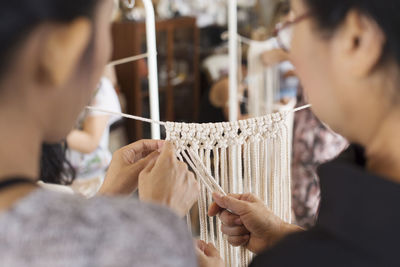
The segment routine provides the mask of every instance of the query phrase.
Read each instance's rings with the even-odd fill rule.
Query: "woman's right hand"
[[[244,246],[251,251],[257,254],[269,248],[288,234],[302,229],[296,226],[288,224],[272,213],[261,200],[251,194],[235,195],[221,196],[215,193],[213,197],[215,201],[211,206],[209,210],[209,216],[213,216],[218,215],[222,223],[221,231],[227,236],[228,242],[234,246]]]
[[[196,246],[196,251],[198,262],[198,267],[224,267],[225,265],[219,254],[218,250],[210,243],[208,244],[203,241],[199,240],[198,239]]]
[[[197,200],[199,192],[199,186],[195,178],[193,173],[189,171],[187,165],[177,159],[174,146],[167,141],[164,145],[161,153],[157,160],[150,163],[139,175],[139,196],[140,200],[168,206],[180,216],[185,216],[190,210],[193,205]]]

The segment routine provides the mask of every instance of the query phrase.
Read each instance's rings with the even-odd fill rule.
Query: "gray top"
[[[192,239],[184,222],[167,209],[154,205],[141,203],[134,199],[98,197],[88,200],[75,196],[47,191],[41,188],[20,201],[10,210],[0,215],[0,266],[12,267],[16,266],[49,267],[102,267],[133,266],[150,267],[154,266],[177,267],[186,267],[197,266]]]

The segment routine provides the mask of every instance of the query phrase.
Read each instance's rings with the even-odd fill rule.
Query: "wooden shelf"
[[[175,94],[181,90],[191,90],[185,94],[180,95],[189,95],[193,98],[185,100],[193,103],[193,111],[189,118],[184,118],[188,121],[197,121],[199,113],[200,90],[199,57],[199,29],[197,28],[196,19],[189,17],[181,17],[168,20],[160,20],[156,22],[157,38],[157,47],[160,52],[158,56],[158,67],[160,72],[173,73],[178,72],[176,69],[176,64],[185,62],[186,66],[187,76],[182,82],[174,83],[175,76],[171,74],[170,77],[164,79],[164,84],[159,88],[160,94],[163,94],[161,106],[164,107],[161,111],[161,117],[165,118],[170,121],[174,121],[177,113],[181,113],[182,110],[178,110],[177,103],[180,99],[176,99]],[[144,101],[148,101],[149,94],[147,88],[142,81],[147,79],[147,76],[143,74],[146,65],[145,60],[121,65],[116,67],[117,77],[122,92],[126,95],[127,101],[127,109],[128,113],[141,116],[148,114],[147,105]],[[113,24],[113,36],[114,52],[113,59],[118,59],[143,53],[145,45],[145,22],[124,21],[122,22],[117,22]],[[127,124],[128,136],[131,142],[149,136],[144,136],[142,122],[128,121]],[[187,36],[185,40],[180,39]]]

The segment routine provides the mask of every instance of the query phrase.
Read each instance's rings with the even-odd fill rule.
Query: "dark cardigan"
[[[362,267],[375,266],[400,266],[400,185],[366,171],[364,152],[362,148],[353,145],[335,160],[321,166],[318,171],[321,182],[321,202],[319,216],[316,226],[309,231],[294,234],[287,237],[271,249],[256,257],[250,267],[300,266],[309,267],[316,266],[320,267],[339,266],[358,266]]]

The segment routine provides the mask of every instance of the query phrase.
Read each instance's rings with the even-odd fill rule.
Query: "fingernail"
[[[197,243],[197,247],[202,251],[204,251],[205,242],[201,240],[198,240]]]

